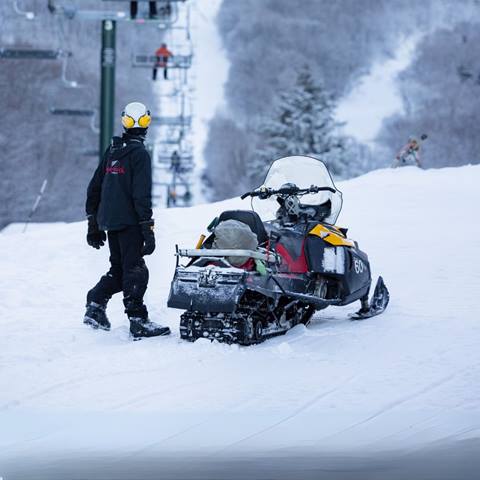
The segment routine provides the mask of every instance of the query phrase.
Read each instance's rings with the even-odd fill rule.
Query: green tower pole
[[[110,143],[113,134],[114,120],[115,92],[115,85],[116,37],[116,22],[111,20],[102,20],[102,27],[101,69],[100,115],[100,162],[104,153]]]

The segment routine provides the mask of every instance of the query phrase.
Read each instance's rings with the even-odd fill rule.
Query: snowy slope
[[[127,451],[133,454],[152,454],[157,451],[199,450],[206,453],[303,447],[338,450],[349,448],[385,449],[480,435],[480,339],[478,297],[480,286],[477,255],[480,248],[480,225],[478,221],[480,166],[424,171],[411,168],[377,171],[340,184],[345,203],[338,224],[348,226],[351,234],[369,254],[376,275],[382,273],[391,292],[391,303],[385,315],[362,322],[350,322],[346,315],[355,308],[329,309],[316,316],[309,327],[297,327],[287,334],[257,346],[244,348],[200,341],[192,345],[178,339],[178,311],[165,308],[174,262],[174,244],[192,246],[213,216],[225,208],[249,206],[238,199],[186,209],[156,211],[158,250],[147,261],[152,276],[147,298],[152,318],[171,325],[173,336],[134,342],[130,341],[120,299],[114,298],[108,312],[113,325],[112,332],[94,332],[81,324],[85,293],[107,268],[108,250],[94,251],[84,241],[86,223],[34,226],[25,234],[16,233],[14,227],[0,234],[0,426],[0,460],[52,450],[90,452]]]
[[[374,64],[368,74],[361,77],[356,85],[349,94],[340,101],[336,113],[337,121],[345,123],[344,130],[345,134],[350,135],[362,142],[372,145],[382,126],[384,120],[394,114],[403,112],[404,105],[396,84],[397,76],[409,66],[417,45],[422,38],[422,34],[416,34],[400,41],[393,57]]]
[[[216,22],[216,17],[221,6],[222,0],[196,0],[192,5],[193,33],[195,40],[195,59],[194,72],[195,78],[194,115],[193,126],[195,138],[194,145],[194,155],[200,171],[206,166],[203,154],[208,134],[208,124],[218,110],[224,107],[224,85],[227,79],[229,65]]]

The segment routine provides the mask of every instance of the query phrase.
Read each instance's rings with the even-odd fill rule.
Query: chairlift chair
[[[64,50],[59,49],[55,50],[41,49],[10,48],[0,48],[0,59],[23,60],[55,60],[62,59],[62,73],[61,77],[62,81],[67,87],[76,88],[80,86],[77,81],[68,79],[67,74],[68,58],[72,57],[72,53]]]
[[[190,127],[192,123],[192,116],[152,116],[152,124],[159,126],[175,126]]]
[[[183,162],[187,163],[193,161],[193,156],[191,153],[187,153],[177,152],[179,159],[180,163],[184,163]],[[172,157],[173,153],[174,152],[170,153],[161,152],[157,157],[158,160],[162,162],[164,161],[166,162],[170,162]]]
[[[156,143],[162,144],[169,145],[178,145],[180,142],[180,140],[176,138],[169,138],[162,140]]]
[[[50,107],[49,111],[52,115],[61,116],[89,117],[90,117],[91,121],[90,122],[90,126],[91,130],[95,133],[99,133],[99,129],[96,125],[95,121],[98,113],[96,109],[84,109],[62,108]]]
[[[97,157],[97,159],[99,155],[99,151],[97,150],[93,150],[85,149],[80,151],[80,155],[85,156]]]
[[[166,156],[160,155],[155,158],[154,165],[155,169],[165,172],[161,175],[171,174],[171,181],[166,183],[175,185],[179,182],[186,182],[186,176],[195,169],[195,164],[192,156],[185,156],[179,159],[174,163],[172,160],[171,156]]]
[[[152,69],[157,63],[157,58],[155,55],[147,54],[133,54],[132,59],[132,67],[137,68],[148,68]],[[169,58],[167,64],[167,69],[187,69],[191,67],[192,63],[192,54],[188,55],[174,55]]]
[[[159,28],[169,28],[177,22],[179,17],[178,6],[179,3],[183,3],[187,0],[158,0],[155,2],[157,5],[157,13],[154,18],[148,17],[137,17],[133,18],[129,15],[127,19],[135,23],[141,24],[149,22],[158,24]],[[153,0],[137,0],[137,3],[149,3]],[[126,3],[131,4],[133,0],[122,0]],[[170,12],[166,13],[166,7],[170,5]],[[123,1],[121,0],[102,0],[106,2],[117,1]]]
[[[55,115],[74,116],[81,116],[90,117],[94,115],[95,114],[95,110],[91,109],[81,109],[61,108],[51,107],[49,110],[51,114]]]
[[[176,207],[187,207],[191,205],[192,196],[189,184],[183,181],[173,185],[167,185],[167,208]],[[183,193],[179,193],[178,188],[179,187],[185,191]]]
[[[174,172],[177,174],[187,174],[193,171],[194,167],[194,163],[191,163],[187,164],[182,164],[175,168],[172,168],[170,165],[166,164],[162,164],[158,165],[158,168],[165,172],[169,172],[170,173]]]
[[[0,58],[8,59],[23,60],[55,60],[69,53],[63,51],[59,49],[55,50],[43,49],[36,49],[14,48],[0,48]]]

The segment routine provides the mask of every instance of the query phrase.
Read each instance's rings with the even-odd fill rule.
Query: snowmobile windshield
[[[264,187],[276,190],[280,188],[287,183],[294,184],[301,189],[308,188],[313,185],[319,187],[330,187],[334,189],[335,193],[328,191],[323,191],[316,193],[310,193],[299,197],[300,203],[304,207],[322,205],[330,200],[331,206],[330,213],[325,217],[323,221],[330,224],[335,224],[342,208],[342,194],[335,186],[331,176],[327,168],[323,162],[317,159],[306,156],[288,156],[277,160],[271,165],[265,179],[264,183],[260,188]],[[271,197],[263,200],[257,197],[252,199],[252,207],[260,216],[265,221],[276,219],[276,213],[279,207],[276,196]]]

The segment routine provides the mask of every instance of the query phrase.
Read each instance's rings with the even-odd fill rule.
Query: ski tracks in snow
[[[0,411],[20,407],[23,402],[40,398],[50,393],[72,385],[81,383],[88,379],[91,379],[91,377],[85,376],[81,376],[67,381],[59,382],[49,386],[49,387],[39,390],[31,394],[25,396],[19,399],[14,399],[0,405]]]
[[[193,385],[208,384],[212,381],[214,377],[212,377],[205,380],[201,380],[193,382],[178,384],[173,387],[165,389],[159,390],[151,391],[145,394],[134,397],[125,402],[112,406],[111,409],[113,411],[122,409],[126,407],[129,407],[143,403],[148,399],[158,397],[159,395],[171,393],[189,387]]]
[[[457,378],[458,376],[479,366],[480,364],[470,366],[445,376],[413,392],[403,396],[385,405],[372,414],[337,431],[329,434],[319,439],[318,442],[324,441],[353,430],[358,427],[365,425],[379,417],[412,400],[428,393],[447,384]],[[351,383],[354,379],[358,378],[359,374],[353,375],[329,390],[321,392],[303,404],[290,414],[271,424],[259,430],[247,435],[219,450],[219,452],[229,449],[260,435],[265,433],[293,419],[314,405],[318,402],[344,388]],[[462,430],[459,434],[479,429],[480,427],[473,427],[464,431]],[[429,420],[427,419],[417,423],[417,425]]]
[[[0,411],[6,410],[19,407],[24,403],[31,400],[39,399],[53,392],[60,391],[63,389],[88,383],[93,382],[101,381],[106,378],[110,379],[113,377],[125,377],[126,375],[151,374],[157,372],[161,372],[165,370],[166,366],[145,370],[143,369],[133,369],[129,371],[125,371],[111,372],[94,375],[84,375],[72,378],[61,382],[55,383],[47,387],[25,396],[5,402],[4,404],[0,404]],[[197,382],[182,383],[172,388],[147,393],[112,407],[113,410],[118,410],[125,406],[134,405],[148,398],[164,393],[169,393],[188,386],[199,383],[208,383],[212,379],[208,379]]]
[[[303,404],[292,413],[271,424],[264,428],[242,438],[222,448],[219,452],[221,452],[269,431],[294,418],[317,403],[319,401],[338,391],[357,377],[356,373],[337,385],[333,388],[316,395],[308,401]]]
[[[181,436],[208,422],[210,420],[208,419],[202,421],[186,427],[181,430],[171,434],[159,440],[146,445],[141,448],[136,450],[127,456],[130,457],[135,457],[163,444],[173,439]],[[118,461],[124,461],[122,459]]]
[[[338,383],[335,387],[317,394],[290,414],[271,424],[224,447],[221,452],[269,431],[293,419],[320,401],[329,396],[346,387],[362,373],[362,368],[357,368],[357,371],[342,382]],[[343,325],[347,330],[343,329],[339,332],[333,327],[326,330],[321,329],[317,329],[313,331],[304,331],[299,335],[289,339],[287,333],[287,343],[293,343],[303,339],[302,346],[304,348],[310,344],[314,344],[318,347],[318,340],[323,337],[328,338],[335,336],[345,336],[353,334],[349,327],[353,323],[345,321]],[[331,322],[341,324],[342,320],[336,317],[331,316],[323,318],[317,316],[320,320],[319,324],[324,323],[328,324]],[[381,341],[390,334],[394,327],[392,325],[385,327],[379,337],[379,341]],[[310,337],[309,341],[305,342],[305,337]],[[364,325],[361,321],[358,325]]]
[[[440,387],[456,378],[460,374],[478,366],[477,364],[476,366],[471,366],[448,375],[419,389],[412,393],[401,397],[396,400],[389,403],[379,409],[374,413],[342,429],[323,437],[319,441],[321,442],[350,431],[358,427],[366,424],[392,410],[416,398]]]

